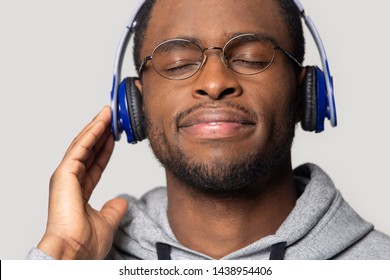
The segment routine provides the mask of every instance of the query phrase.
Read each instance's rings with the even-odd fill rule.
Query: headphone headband
[[[335,103],[334,94],[333,81],[330,71],[326,51],[318,31],[310,17],[305,14],[305,10],[303,6],[299,0],[293,0],[299,10],[303,19],[311,34],[316,44],[321,60],[323,70],[325,79],[327,96],[328,108],[328,119],[330,119],[330,122],[333,127],[337,126],[337,119]]]
[[[122,81],[121,74],[124,57],[127,47],[134,30],[133,30],[137,23],[136,19],[138,14],[145,2],[145,0],[133,0],[136,8],[132,11],[125,29],[123,32],[117,51],[114,68],[113,80],[113,84],[111,94],[111,107],[112,117],[111,119],[113,136],[117,142],[120,138],[120,130],[124,130],[119,126],[122,126],[121,121],[118,122],[118,93],[119,85]]]

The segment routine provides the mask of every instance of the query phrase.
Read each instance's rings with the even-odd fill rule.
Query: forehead
[[[224,44],[227,40],[231,38],[231,34],[246,33],[257,33],[264,34],[274,39],[282,46],[288,46],[288,38],[287,29],[283,22],[279,8],[276,0],[179,0],[157,0],[151,16],[144,44],[143,50],[149,52],[159,43],[167,39],[183,37],[192,37],[197,39],[205,46],[219,46]]]

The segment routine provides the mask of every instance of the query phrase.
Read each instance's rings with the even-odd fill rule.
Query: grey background
[[[49,178],[61,159],[64,152],[73,138],[105,104],[109,103],[113,65],[116,49],[133,1],[126,0],[106,1],[0,0],[0,118],[1,126],[0,159],[0,222],[0,259],[22,259],[31,247],[36,245],[45,230]],[[293,150],[294,166],[308,161],[318,163],[330,174],[346,199],[364,218],[374,223],[378,229],[390,235],[390,225],[388,217],[390,213],[388,171],[389,143],[388,108],[390,101],[388,86],[389,82],[390,46],[387,27],[390,23],[386,1],[338,0],[302,0],[307,12],[314,20],[325,44],[334,78],[339,122],[338,129],[331,129],[327,123],[326,133],[316,134],[303,133],[299,127]],[[152,155],[146,141],[133,147],[122,141],[117,144],[111,161],[92,199],[92,204],[98,208],[108,199],[124,192],[130,193],[136,197],[155,186],[165,184],[164,172]],[[312,41],[308,39],[307,64],[318,64],[318,55]],[[125,69],[133,68],[130,60]]]

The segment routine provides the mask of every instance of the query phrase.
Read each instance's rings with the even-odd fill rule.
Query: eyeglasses
[[[204,51],[219,50],[221,51],[220,57],[225,65],[236,73],[246,75],[252,75],[260,73],[266,70],[274,61],[276,50],[279,50],[301,68],[301,65],[296,58],[284,49],[263,36],[255,34],[242,34],[232,38],[225,44],[223,48],[215,47],[202,48],[197,44],[187,39],[173,39],[167,40],[157,45],[150,56],[145,57],[139,69],[139,73],[142,73],[147,62],[150,60],[155,71],[166,79],[175,80],[183,80],[195,75],[204,64],[207,58]]]

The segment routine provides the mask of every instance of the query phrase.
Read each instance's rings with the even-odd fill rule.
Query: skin
[[[136,84],[143,96],[144,111],[149,121],[148,136],[156,156],[163,161],[179,151],[193,162],[203,164],[212,174],[218,174],[218,166],[222,163],[234,162],[252,155],[259,155],[272,158],[281,144],[292,140],[294,125],[299,119],[299,86],[305,70],[299,75],[294,71],[292,63],[281,52],[276,52],[275,60],[269,69],[258,75],[245,76],[234,73],[223,64],[217,51],[207,51],[207,62],[198,73],[189,79],[181,81],[173,81],[165,79],[156,73],[149,61],[141,79]],[[214,195],[191,186],[166,167],[168,201],[168,217],[172,230],[179,242],[189,248],[218,259],[246,246],[263,237],[274,233],[292,210],[297,196],[292,172],[290,152],[288,148],[279,161],[264,175],[239,188],[235,195]],[[103,258],[111,247],[113,234],[126,210],[127,203],[120,199],[111,200],[99,211],[92,209],[88,201],[113,151],[113,141],[109,133],[110,112],[105,107],[100,114],[77,136],[66,153],[63,160],[53,175],[50,184],[49,218],[46,232],[37,248],[56,258],[81,258],[96,259]],[[275,3],[271,0],[242,0],[238,6],[236,0],[225,0],[222,6],[220,0],[159,0],[154,8],[144,45],[141,51],[142,56],[149,55],[155,46],[162,41],[173,38],[188,37],[196,38],[203,47],[222,46],[236,33],[264,33],[273,38],[282,46],[289,50],[291,44]],[[290,112],[295,120],[287,127],[286,122],[286,112]],[[226,104],[237,104],[247,109],[245,113]],[[187,110],[206,103],[204,108],[191,113]],[[233,119],[243,119],[250,124],[238,124]],[[177,115],[185,115],[178,121]]]

